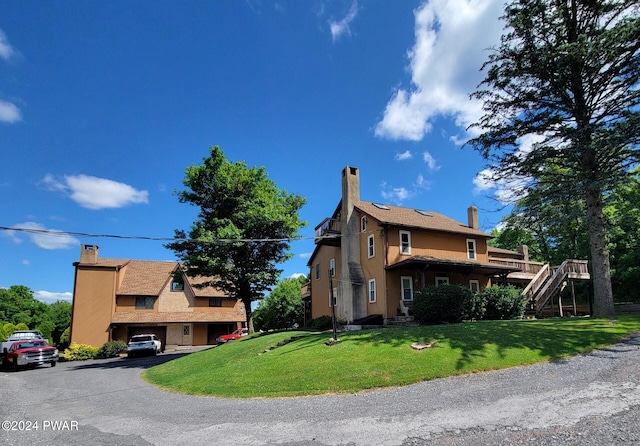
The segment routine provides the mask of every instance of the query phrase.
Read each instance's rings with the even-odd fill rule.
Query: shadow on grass
[[[485,358],[490,350],[503,358],[508,350],[526,349],[539,352],[541,357],[556,361],[562,358],[597,349],[601,351],[611,348],[617,352],[624,351],[617,347],[603,347],[619,342],[626,334],[625,330],[640,329],[640,317],[630,317],[613,324],[606,320],[555,319],[531,321],[485,321],[455,324],[423,326],[411,328],[393,328],[341,333],[339,337],[342,341],[356,344],[365,343],[370,345],[381,344],[396,346],[407,346],[414,342],[428,342],[435,341],[445,343],[460,354],[456,367],[459,371],[479,358]],[[622,340],[630,347],[640,345],[640,337],[636,336]]]

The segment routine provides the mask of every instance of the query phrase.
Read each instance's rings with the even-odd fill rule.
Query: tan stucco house
[[[458,284],[479,291],[493,283],[521,283],[524,287],[539,274],[542,264],[532,269],[525,249],[520,253],[488,247],[487,241],[492,237],[479,229],[477,208],[472,206],[467,209],[468,222],[462,223],[433,211],[396,206],[360,200],[359,168],[347,166],[342,172],[342,197],[332,216],[322,221],[316,228],[316,247],[308,263],[310,270],[310,295],[312,319],[331,313],[330,297],[332,293],[336,300],[336,316],[351,323],[378,314],[386,321],[394,318],[412,304],[414,293],[429,285]],[[547,267],[545,281],[556,271]],[[586,273],[586,261],[575,267]]]
[[[100,258],[98,245],[81,245],[80,261],[75,263],[75,278],[71,330],[71,342],[93,345],[98,347],[111,340],[122,340],[126,342],[132,335],[142,333],[154,333],[161,339],[163,347],[170,347],[214,344],[217,336],[229,333],[244,325],[246,317],[241,301],[229,297],[213,287],[198,288],[194,285],[205,280],[186,276],[179,262],[172,262],[107,258]]]

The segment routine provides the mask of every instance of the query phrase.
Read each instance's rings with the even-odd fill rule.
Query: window
[[[374,239],[374,235],[369,235],[367,241],[368,239],[368,258],[371,258],[375,256]]]
[[[411,254],[411,233],[408,231],[399,231],[400,241],[400,253],[403,254]]]
[[[332,299],[331,299],[333,296],[333,303],[335,306],[337,299],[337,288],[334,287],[331,294],[331,291],[329,294],[329,307],[333,306],[332,305]]]
[[[209,298],[209,307],[222,307],[222,298]]]
[[[370,279],[368,282],[369,288],[368,286],[369,298],[369,303],[375,303],[376,301],[376,290],[375,279]]]
[[[136,296],[136,300],[135,307],[137,309],[154,309],[155,297],[149,296]]]
[[[190,334],[190,326],[188,325],[184,325],[183,328],[183,335],[185,336],[189,336]]]
[[[476,241],[473,239],[467,239],[467,246],[468,258],[474,260],[476,259]]]
[[[413,284],[412,277],[408,276],[402,276],[401,279],[402,295],[402,300],[407,301],[413,301]]]
[[[320,267],[320,263],[317,263],[315,266],[315,279],[318,280],[320,279],[321,275]]]
[[[469,286],[472,292],[476,293],[480,291],[480,285],[478,280],[469,280]]]
[[[366,216],[362,216],[364,217],[361,217],[361,232],[365,232],[366,231],[367,223]]]
[[[184,290],[184,281],[183,277],[180,275],[174,277],[172,283],[171,287],[171,291],[180,291]]]
[[[335,277],[335,258],[332,258],[330,261],[330,275],[331,277]]]
[[[447,285],[449,284],[449,279],[448,277],[440,276],[436,276],[435,280],[435,284],[436,286]]]

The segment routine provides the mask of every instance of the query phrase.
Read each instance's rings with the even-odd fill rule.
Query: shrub
[[[325,315],[312,320],[309,326],[313,329],[322,330],[320,331],[332,329],[333,325],[332,324],[332,320],[331,316]],[[347,323],[347,321],[343,319],[337,318],[336,323],[338,327]]]
[[[482,318],[483,310],[482,300],[468,288],[457,285],[443,285],[441,286],[429,286],[416,293],[413,309],[413,314],[418,321],[428,323],[453,323],[468,319]]]
[[[119,356],[120,353],[127,350],[127,345],[124,341],[119,340],[115,341],[110,341],[101,346],[97,353],[97,357],[102,358],[111,358]]]
[[[84,344],[79,344],[74,342],[60,355],[62,359],[69,361],[80,360],[92,359],[96,357],[98,353],[99,348]]]
[[[480,294],[486,305],[485,319],[494,320],[517,319],[523,317],[526,306],[526,298],[522,294],[520,290],[512,286],[492,286],[484,289]]]

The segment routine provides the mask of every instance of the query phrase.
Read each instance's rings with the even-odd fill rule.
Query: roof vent
[[[378,208],[384,210],[388,210],[391,209],[387,206],[383,204],[377,203],[374,202],[373,205]]]
[[[416,212],[424,216],[431,217],[433,217],[433,214],[428,211],[424,210],[416,209]]]

